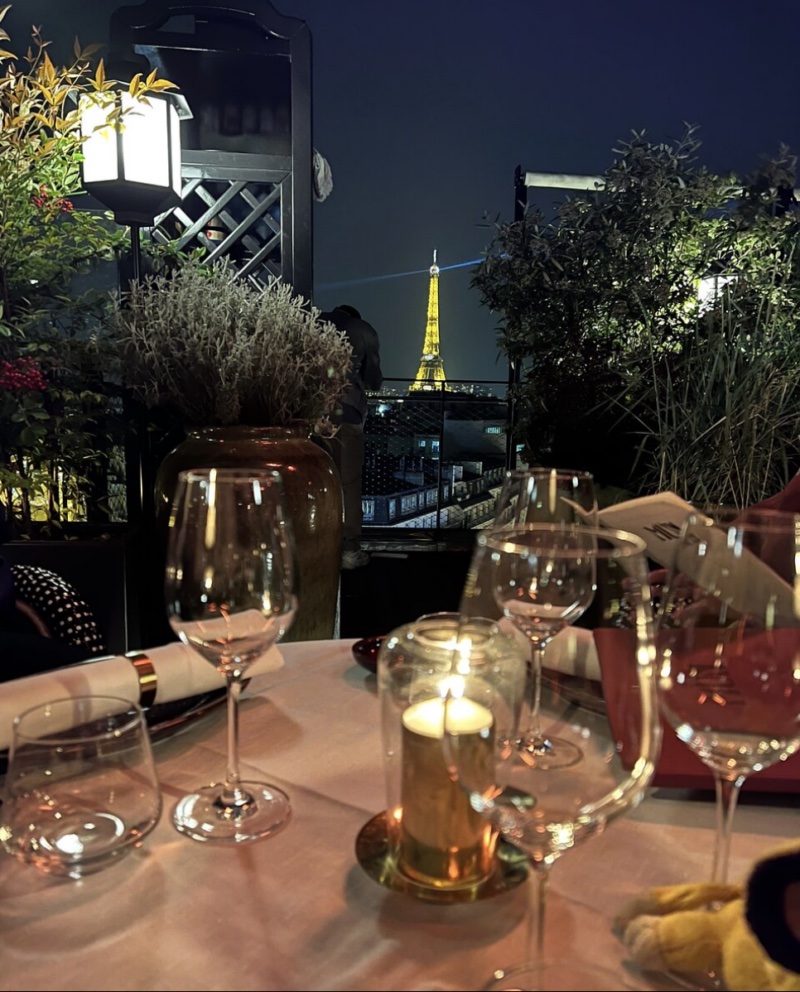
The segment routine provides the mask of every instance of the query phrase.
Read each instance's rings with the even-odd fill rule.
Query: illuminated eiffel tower
[[[429,391],[448,388],[442,359],[440,354],[439,333],[439,315],[438,292],[439,268],[436,262],[437,251],[433,251],[433,264],[430,268],[430,278],[426,328],[423,351],[415,383],[410,384],[409,391]]]

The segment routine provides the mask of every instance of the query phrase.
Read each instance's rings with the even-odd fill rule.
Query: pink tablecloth
[[[391,892],[368,877],[356,861],[353,844],[360,829],[385,804],[376,680],[352,663],[349,641],[286,644],[282,649],[285,667],[256,680],[242,713],[241,735],[244,772],[281,784],[291,796],[295,817],[283,832],[268,840],[232,849],[199,844],[177,834],[169,822],[170,807],[185,790],[219,775],[225,764],[225,712],[223,706],[155,745],[166,808],[161,823],[142,849],[118,865],[79,883],[48,880],[5,855],[0,860],[0,990],[417,990],[478,988],[494,967],[520,959],[525,939],[526,886],[469,906],[434,906]],[[713,832],[713,804],[672,792],[656,791],[639,809],[582,848],[566,855],[553,871],[547,941],[554,954],[583,953],[623,974],[623,953],[609,929],[614,911],[645,885],[704,879],[709,869]],[[731,856],[734,877],[772,843],[798,834],[797,798],[759,796],[753,804],[744,794]]]

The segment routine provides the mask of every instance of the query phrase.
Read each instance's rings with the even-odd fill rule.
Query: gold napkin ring
[[[138,676],[140,691],[139,704],[143,707],[152,706],[155,702],[157,690],[157,676],[152,661],[144,652],[130,652],[125,655],[133,664]]]

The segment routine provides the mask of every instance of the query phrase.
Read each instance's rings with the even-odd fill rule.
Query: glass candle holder
[[[378,677],[388,806],[386,816],[389,850],[396,871],[420,885],[442,890],[471,888],[486,880],[495,869],[496,834],[487,821],[471,808],[467,795],[449,775],[443,748],[444,705],[453,680],[468,672],[471,678],[479,678],[482,666],[506,665],[510,680],[524,679],[526,656],[519,640],[489,619],[444,613],[427,615],[392,632],[383,642],[378,659]],[[490,711],[466,698],[458,712],[459,734],[466,735],[478,774],[483,763],[487,765],[487,783],[491,781],[491,755],[495,744]],[[511,697],[521,698],[518,689]]]

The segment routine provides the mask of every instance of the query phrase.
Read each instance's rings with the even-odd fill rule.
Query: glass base
[[[529,732],[515,742],[523,760],[527,765],[544,770],[556,769],[570,767],[580,762],[583,757],[583,753],[579,747],[571,742],[555,736],[543,736]]]
[[[79,879],[114,865],[140,846],[155,827],[160,817],[160,803],[144,813],[146,818],[135,820],[125,815],[123,800],[117,802],[117,807],[92,809],[82,797],[73,798],[67,791],[65,782],[63,789],[52,785],[46,797],[38,788],[32,795],[8,801],[6,835],[0,848],[47,875]]]
[[[21,832],[6,844],[6,849],[22,861],[49,875],[78,879],[102,870],[118,861],[142,843],[142,839],[155,826],[155,821],[137,830],[129,827],[112,812],[81,812],[65,815],[39,825],[32,819],[26,833]]]
[[[497,969],[489,982],[482,987],[483,992],[568,992],[617,992],[642,988],[627,977],[570,957],[563,959],[545,959],[533,962],[529,962],[506,969]]]
[[[173,810],[173,824],[178,831],[200,842],[245,843],[273,835],[285,827],[291,819],[292,808],[288,796],[276,786],[258,782],[245,781],[240,783],[240,790],[243,795],[242,801],[236,804],[226,803],[222,797],[224,788],[220,783],[202,788],[180,800]]]
[[[725,992],[728,988],[720,974],[714,971],[687,973],[669,972],[647,973],[651,978],[663,980],[669,990],[688,990],[688,992]]]

